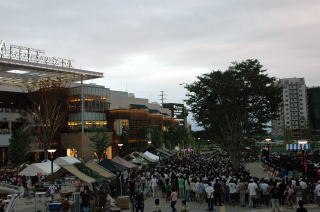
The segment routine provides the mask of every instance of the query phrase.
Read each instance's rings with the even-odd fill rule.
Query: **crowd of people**
[[[299,200],[303,203],[317,201],[320,207],[320,181],[313,183],[302,178],[296,179],[264,178],[260,179],[253,177],[245,170],[243,161],[240,161],[240,169],[237,173],[233,171],[230,159],[226,153],[220,150],[214,153],[207,154],[189,153],[183,156],[177,156],[173,158],[161,160],[160,166],[139,171],[131,174],[128,183],[130,197],[133,198],[135,193],[155,198],[162,197],[166,199],[166,204],[170,204],[173,212],[177,211],[176,204],[179,199],[185,202],[196,202],[200,204],[207,203],[209,212],[214,210],[214,206],[220,206],[224,204],[233,205],[238,205],[243,207],[248,206],[253,208],[262,206],[271,207],[273,211],[279,211],[281,205],[289,208],[298,207]],[[137,209],[141,208],[143,198],[136,198],[136,203]],[[155,203],[157,208],[162,207]]]

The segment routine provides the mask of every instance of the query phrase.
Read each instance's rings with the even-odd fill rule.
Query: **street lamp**
[[[53,174],[53,155],[55,151],[56,153],[56,149],[49,149],[47,150],[50,154],[51,158],[51,174]]]
[[[149,144],[147,145],[151,145],[152,142],[150,141],[146,142]]]
[[[267,146],[268,152],[267,160],[269,163],[270,157],[270,143],[272,139],[270,138],[266,138],[265,141],[267,142]]]
[[[119,149],[121,149],[123,145],[124,144],[120,143],[118,145]]]
[[[302,151],[302,155],[303,165],[302,163],[303,167],[303,175],[304,179],[306,177],[305,174],[306,176],[305,170],[306,172],[305,165],[305,152],[304,152],[306,144],[308,144],[308,141],[304,140],[300,140],[299,142],[298,140],[298,143],[302,148],[301,147]]]

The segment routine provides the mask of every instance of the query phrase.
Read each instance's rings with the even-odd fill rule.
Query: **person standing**
[[[185,181],[185,191],[184,200],[189,201],[190,201],[191,187],[190,180],[189,182],[189,177],[187,177]]]
[[[150,184],[151,182],[152,196],[154,199],[156,196],[157,182],[158,182],[157,178],[153,175]]]
[[[303,202],[301,199],[298,203],[299,207],[300,208],[297,208],[296,212],[307,212],[307,210],[305,207],[304,209]]]
[[[234,179],[230,180],[229,185],[228,183],[230,194],[230,205],[231,205],[235,204],[236,200],[236,193],[237,191],[236,186],[237,186],[233,180]]]
[[[176,210],[175,206],[178,198],[178,195],[176,191],[174,189],[171,193],[170,197],[171,201],[171,204],[172,212],[175,212]]]
[[[185,183],[185,181],[183,177],[182,176],[181,174],[178,179],[179,192],[179,196],[182,200],[184,197]]]
[[[213,211],[214,195],[214,188],[213,188],[211,183],[209,183],[208,186],[205,191],[206,191],[208,205],[208,209],[209,211]]]
[[[279,195],[279,191],[277,190],[279,190],[275,182],[274,184],[269,186],[271,186],[270,193],[271,197],[272,211],[273,212],[280,212],[279,199],[280,199]]]
[[[162,212],[161,208],[160,207],[160,200],[159,199],[155,199],[155,206],[153,212]]]
[[[258,187],[256,183],[252,180],[254,179],[251,179],[249,184],[248,184],[249,200],[249,206],[251,207],[255,207],[255,200],[257,196],[257,191]]]
[[[237,185],[237,190],[239,191],[240,201],[240,206],[243,207],[245,206],[245,199],[246,191],[246,187],[243,181],[241,180],[240,179]]]
[[[214,199],[215,205],[218,205],[219,202],[219,206],[222,206],[221,201],[221,195],[222,185],[220,184],[218,179],[216,179],[216,183],[214,185]]]
[[[293,207],[294,197],[294,189],[293,185],[289,182],[289,184],[288,184],[286,189],[285,192],[286,200],[287,198],[288,207],[291,208]]]
[[[170,198],[170,197],[172,190],[172,186],[169,180],[170,179],[166,179],[165,189],[166,191],[166,200],[167,202]]]
[[[189,208],[187,207],[186,202],[184,199],[182,202],[182,207],[180,211],[181,212],[189,212]]]
[[[302,192],[302,186],[301,188],[300,183],[301,182],[297,181],[295,187],[296,200],[298,207],[299,205],[298,206],[299,201],[303,199]]]
[[[315,185],[315,191],[314,189],[315,193],[317,200],[318,205],[320,206],[320,179],[317,183],[316,187]]]
[[[143,212],[144,210],[144,195],[142,191],[139,191],[136,196],[135,201],[135,206],[136,212]]]

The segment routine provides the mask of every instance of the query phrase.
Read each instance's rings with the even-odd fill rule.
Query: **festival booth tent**
[[[80,180],[90,184],[96,182],[96,179],[93,178],[89,176],[82,172],[73,165],[67,165],[65,166],[64,166],[59,170],[53,174],[48,176],[46,179],[47,180],[52,180],[60,178],[64,175],[68,173],[75,176],[80,179]]]
[[[178,151],[174,150],[170,150],[165,148],[162,148],[162,150],[172,156],[176,155],[176,152]]]
[[[136,152],[136,153],[151,163],[154,163],[158,161],[156,160],[155,160],[142,153],[138,152]]]
[[[58,157],[58,158],[54,160],[54,164],[55,163],[62,167],[62,166],[71,165],[76,163],[80,163],[82,162],[77,159],[73,157],[67,156],[63,157]]]
[[[85,165],[102,176],[108,179],[113,178],[116,176],[111,172],[100,165],[94,161],[88,161]]]
[[[140,165],[148,165],[149,163],[148,161],[139,155],[136,155],[135,157],[135,155],[131,153],[132,154],[130,154],[124,157],[126,158],[126,159],[131,161],[132,163]]]
[[[112,172],[113,173],[122,172],[127,170],[128,168],[117,163],[109,159],[106,159],[102,160],[99,164],[99,165]]]
[[[158,149],[153,150],[158,153],[161,157],[162,158],[168,158],[172,156],[172,155],[165,151],[163,151],[163,150],[158,148]]]
[[[43,175],[47,175],[51,174],[51,168],[52,164],[51,161],[48,160],[48,161],[41,163],[34,163],[28,166],[20,172],[19,171],[19,175],[30,176],[35,176],[39,174]],[[61,167],[54,163],[53,164],[53,172],[55,172],[59,170],[60,168]]]
[[[143,155],[145,155],[153,160],[158,161],[159,161],[159,156],[153,154],[147,151],[143,153],[145,154]]]
[[[133,164],[133,163],[122,158],[118,156],[115,157],[111,160],[117,163],[130,169],[137,168],[137,165]]]

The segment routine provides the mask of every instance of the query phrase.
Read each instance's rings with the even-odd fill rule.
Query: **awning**
[[[136,165],[131,162],[124,159],[118,156],[115,157],[111,160],[117,163],[130,169],[138,167]]]
[[[148,161],[154,163],[158,161],[156,160],[155,160],[142,153],[138,152],[136,153],[138,154],[142,157]]]
[[[311,149],[311,145],[309,144],[287,144],[286,147],[287,150],[309,150]]]
[[[159,159],[159,156],[156,155],[151,153],[152,152],[147,151],[143,153],[145,154],[143,155],[145,155],[150,158],[156,161],[160,160]]]
[[[90,161],[85,164],[85,165],[102,176],[109,179],[110,178],[112,178],[116,176],[111,172],[106,169],[95,162],[94,161]]]
[[[121,172],[127,170],[128,168],[117,163],[109,159],[105,159],[103,160],[98,164],[100,165],[106,169],[112,172],[113,173]]]
[[[73,165],[68,165],[63,167],[62,168],[52,175],[49,176],[45,179],[49,180],[56,179],[62,177],[64,174],[69,173],[75,176],[81,180],[88,183],[93,183],[97,181],[93,178],[87,175],[80,171]]]
[[[71,165],[76,163],[80,163],[82,162],[77,159],[73,157],[67,156],[63,157],[59,157],[53,161],[55,162],[53,163],[59,164],[57,165],[62,166]]]

